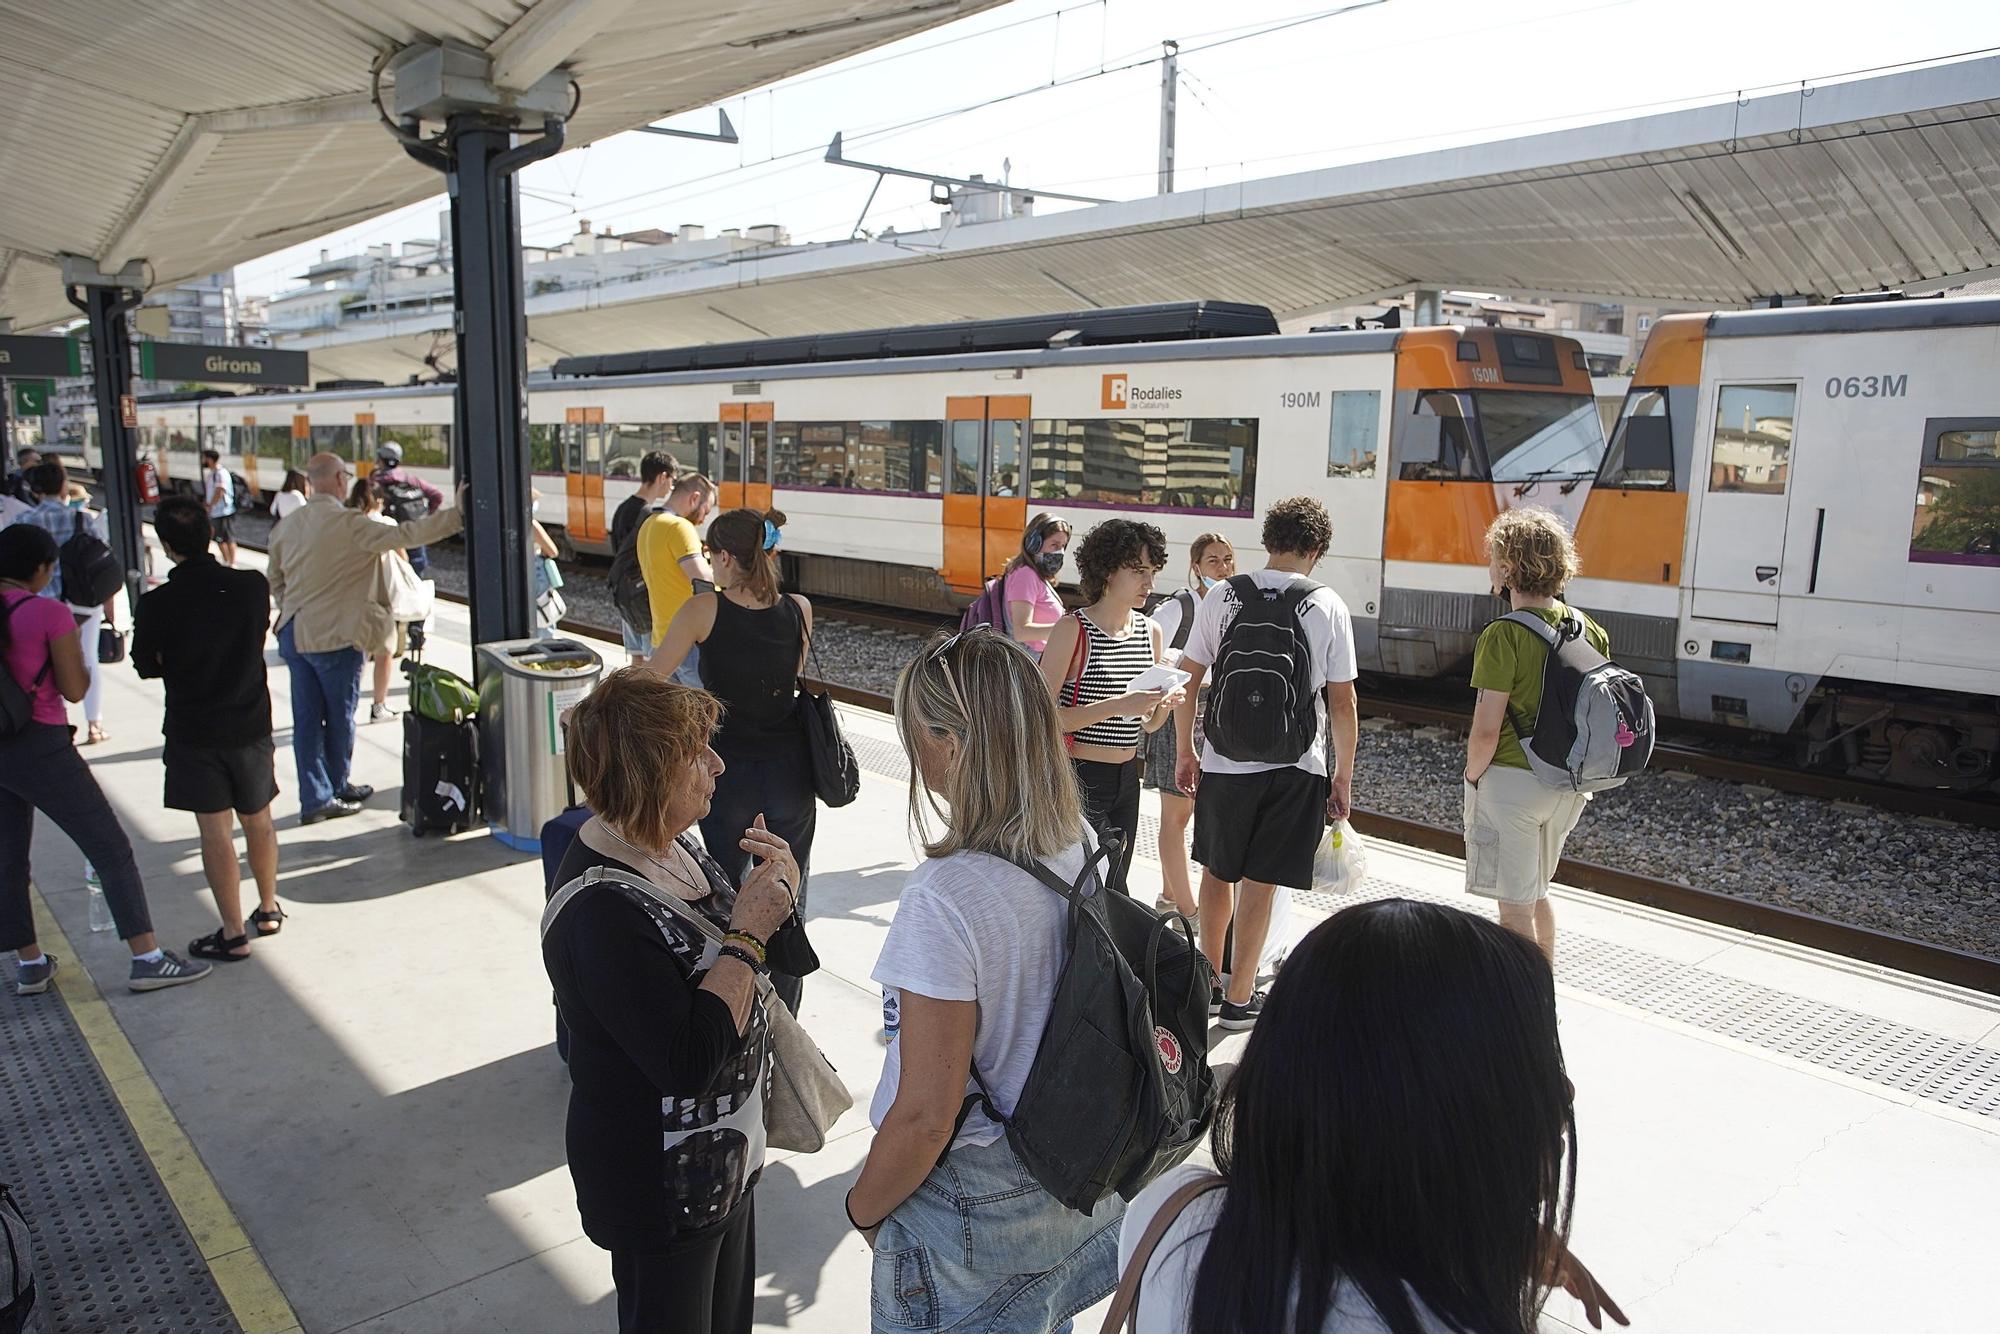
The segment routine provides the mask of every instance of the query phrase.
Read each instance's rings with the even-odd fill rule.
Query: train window
[[[1254,419],[1038,419],[1032,423],[1032,447],[1028,494],[1037,499],[1063,499],[1116,506],[1247,511],[1253,506],[1258,422]]]
[[[377,425],[376,430],[376,445],[395,443],[403,450],[403,462],[410,467],[443,468],[449,467],[449,444],[450,426],[437,425]]]
[[[949,423],[949,450],[948,469],[950,478],[949,493],[959,495],[979,495],[979,480],[984,423],[976,420],[954,420]]]
[[[665,434],[673,428],[664,425],[640,423],[618,423],[604,426],[603,471],[604,477],[638,479],[643,455],[651,450],[664,448]]]
[[[1710,491],[1782,495],[1786,487],[1795,416],[1796,385],[1720,385],[1712,449]]]
[[[310,450],[315,453],[323,452],[334,453],[345,459],[352,461],[358,458],[358,431],[353,425],[315,425],[310,428]]]
[[[1674,486],[1672,433],[1667,391],[1664,387],[1636,387],[1629,391],[1607,448],[1597,485],[1611,488],[1672,490]]]
[[[1331,477],[1371,477],[1375,476],[1379,445],[1380,390],[1353,390],[1332,392],[1326,476]]]
[[[719,483],[741,482],[743,478],[743,458],[744,422],[723,422],[720,427],[721,459],[720,472],[711,479]]]
[[[284,460],[289,464],[296,465],[294,440],[289,425],[262,425],[254,428],[256,437],[255,452],[260,457]]]
[[[1531,482],[1542,479],[1571,479],[1595,477],[1604,452],[1602,424],[1594,400],[1588,396],[1552,393],[1480,390],[1473,392],[1490,479],[1495,482]]]
[[[773,485],[794,489],[842,489],[913,494],[938,493],[942,483],[942,424],[934,421],[869,420],[856,422],[776,423],[773,453]],[[977,462],[977,423],[967,423],[974,429],[968,436],[971,461]]]
[[[1483,480],[1475,449],[1477,431],[1475,411],[1468,393],[1457,391],[1423,391],[1418,394],[1412,418],[1408,419],[1398,445],[1400,480]]]
[[[1020,488],[1024,426],[1020,420],[990,420],[988,431],[988,465],[986,485],[988,495],[1012,497],[1020,495]]]
[[[1923,454],[1919,470],[1909,556],[1912,562],[2000,567],[2000,418],[1948,418],[1927,420]]]
[[[535,472],[563,472],[561,437],[561,426],[554,424],[530,424],[528,432],[531,470]]]

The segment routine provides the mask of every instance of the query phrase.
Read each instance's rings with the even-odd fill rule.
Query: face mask
[[[1221,581],[1205,575],[1200,575],[1199,577],[1201,588],[1204,593],[1216,587]]]
[[[87,505],[87,497],[80,497],[71,499],[67,502],[70,508],[81,510]]]
[[[1047,552],[1038,556],[1035,562],[1037,567],[1045,577],[1052,577],[1059,573],[1063,567],[1065,559],[1064,552]]]

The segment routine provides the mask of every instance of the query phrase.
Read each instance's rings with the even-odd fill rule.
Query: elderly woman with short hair
[[[763,1101],[769,1058],[767,1021],[757,1000],[756,975],[774,966],[799,976],[817,967],[792,907],[800,873],[788,845],[757,822],[741,832],[740,848],[757,860],[737,887],[687,831],[706,813],[723,763],[709,744],[721,713],[715,699],[636,667],[611,673],[568,716],[566,750],[570,774],[593,810],[552,880],[558,887],[543,918],[543,955],[570,1038],[571,1091],[566,1149],[586,1235],[611,1252],[621,1333],[742,1334],[751,1328],[755,1263],[752,1195],[766,1152]]]

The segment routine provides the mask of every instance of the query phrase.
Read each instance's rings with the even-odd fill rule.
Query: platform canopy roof
[[[1424,286],[1731,308],[1777,295],[1817,298],[1889,287],[1932,290],[2000,269],[2000,58],[1985,58],[1802,88],[1760,98],[1156,197],[878,240],[759,252],[605,287],[529,298],[531,360],[543,366],[564,355],[845,329],[1199,298],[1264,303],[1283,315],[1318,311]],[[312,349],[317,373],[399,381],[418,371],[450,323],[442,313],[363,324],[285,342]]]
[[[376,58],[410,44],[448,38],[485,50],[501,87],[523,88],[560,67],[572,73],[583,93],[565,140],[574,147],[991,7],[1001,0],[301,0],[275,5],[228,0],[0,0],[0,313],[22,331],[72,316],[53,257],[66,252],[91,257],[111,271],[136,258],[149,261],[155,286],[201,276],[442,192],[442,177],[407,157],[378,119],[369,77]]]

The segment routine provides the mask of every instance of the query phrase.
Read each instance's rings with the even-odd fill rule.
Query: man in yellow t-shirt
[[[652,616],[652,644],[657,650],[676,612],[699,591],[713,584],[713,574],[704,556],[698,529],[710,519],[716,504],[716,487],[706,476],[698,473],[680,477],[669,496],[665,509],[642,522],[637,538],[637,558],[646,587]],[[697,644],[672,677],[679,683],[699,688]]]

